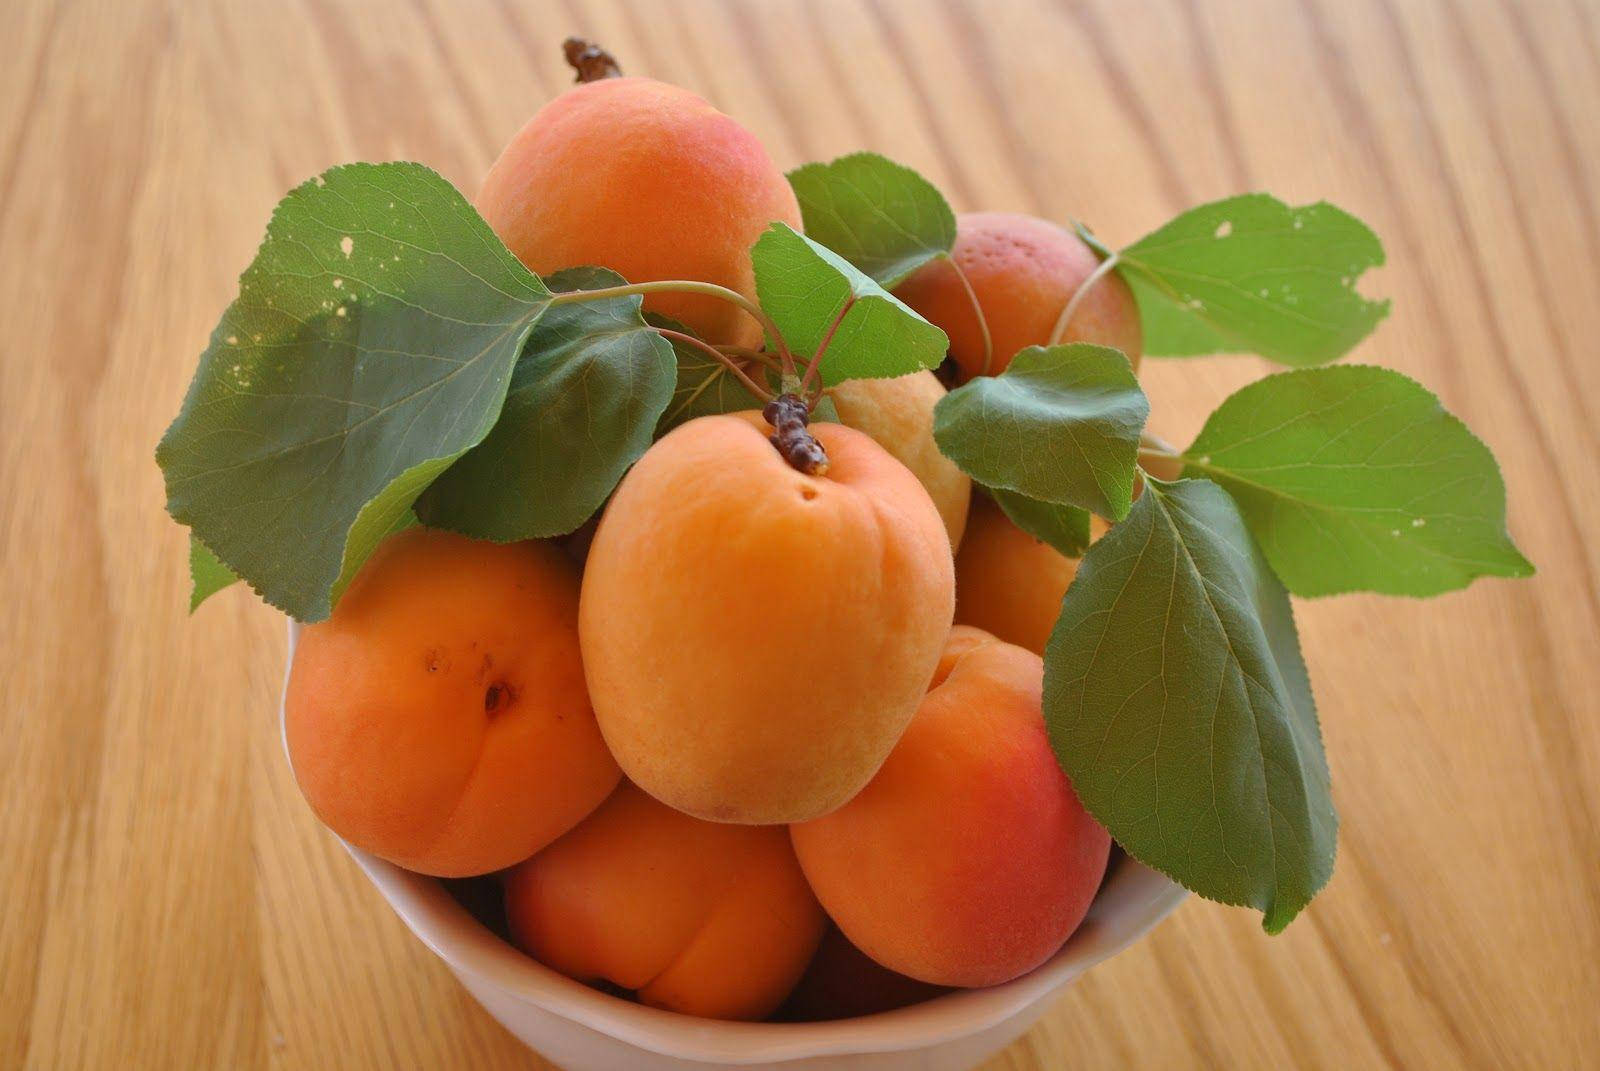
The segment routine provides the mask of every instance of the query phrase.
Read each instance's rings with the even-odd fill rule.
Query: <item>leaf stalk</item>
[[[945,258],[954,272],[967,297],[972,309],[980,331],[983,353],[979,375],[989,375],[993,359],[993,342],[987,319],[969,277],[953,255],[946,253]]]
[[[809,413],[821,400],[820,388],[813,395],[812,388],[814,383],[820,387],[819,376],[819,369],[827,350],[843,320],[854,306],[857,299],[853,294],[844,304],[825,333],[807,368],[798,392],[806,404]]]
[[[1060,344],[1070,323],[1085,297],[1096,284],[1119,264],[1119,254],[1114,252],[1101,262],[1082,282],[1064,307],[1055,324],[1050,335],[1048,345],[1053,346]]]
[[[687,333],[655,326],[655,331],[664,338],[700,349],[722,365],[742,383],[748,391],[764,403],[770,402],[776,397],[771,391],[759,385],[739,366],[738,361],[702,340]]]
[[[780,359],[788,372],[792,373],[794,364],[792,355],[778,327],[757,303],[735,290],[714,283],[695,280],[661,280],[594,289],[564,291],[552,294],[551,305],[664,292],[688,293],[714,297],[728,301],[738,306],[758,321],[777,347]]]

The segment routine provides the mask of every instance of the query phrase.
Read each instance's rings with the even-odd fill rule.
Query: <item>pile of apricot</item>
[[[1050,958],[1081,922],[1106,870],[1111,838],[1085,811],[1051,752],[1041,712],[1042,648],[1076,564],[1017,528],[933,444],[932,413],[946,386],[924,371],[901,379],[848,381],[830,392],[840,421],[810,424],[827,470],[808,474],[778,451],[760,411],[699,417],[662,436],[621,481],[588,540],[494,544],[417,526],[390,537],[367,562],[329,618],[303,630],[287,688],[286,733],[296,778],[317,815],[346,841],[406,868],[436,876],[496,875],[514,943],[549,968],[662,1008],[714,1018],[843,1017],[916,1001],[943,988],[997,985]],[[535,114],[492,167],[475,204],[492,227],[533,272],[600,264],[633,281],[700,279],[755,297],[749,248],[773,220],[802,226],[788,182],[753,135],[691,92],[644,78],[608,77],[576,86]],[[1075,233],[1031,217],[981,212],[960,217],[952,259],[931,262],[896,291],[951,338],[946,380],[998,373],[1021,347],[1049,342],[1057,317],[1098,261]],[[713,344],[759,349],[763,330],[741,307],[700,294],[651,294],[645,304]],[[1139,317],[1125,285],[1110,276],[1079,302],[1065,336],[1140,352]]]

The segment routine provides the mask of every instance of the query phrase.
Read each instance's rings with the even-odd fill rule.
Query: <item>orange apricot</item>
[[[834,813],[790,828],[801,867],[824,908],[846,937],[880,965],[926,983],[967,987],[998,984],[1032,970],[1056,951],[1083,919],[1109,862],[1110,836],[1084,809],[1051,751],[1041,711],[1042,661],[1028,650],[956,629],[958,648],[946,678],[928,692],[913,721],[877,775],[860,794]]]
[[[752,133],[686,89],[644,78],[610,78],[576,86],[548,103],[517,133],[489,171],[475,202],[479,212],[520,260],[538,274],[583,265],[609,267],[632,283],[678,279],[713,282],[755,298],[750,247],[773,220],[801,228],[799,206],[784,176]],[[713,296],[653,293],[644,307],[678,320],[712,343],[758,347],[762,327],[736,306]]]
[[[959,215],[951,260],[937,259],[917,271],[895,291],[897,296],[947,333],[961,382],[980,374],[999,375],[1018,351],[1032,345],[1048,345],[1057,320],[1077,290],[1100,263],[1096,253],[1074,232],[1049,221],[1015,213],[977,212]],[[1101,278],[1085,293],[1065,331],[1063,341],[1087,341],[1115,347],[1125,352],[1136,369],[1142,352],[1142,331],[1136,302],[1128,284],[1114,272]],[[969,281],[991,335],[992,355],[985,370],[981,326],[959,274]]]
[[[933,408],[947,391],[930,370],[895,378],[848,380],[832,388],[832,399],[843,424],[864,432],[915,474],[937,507],[948,532],[952,548],[958,548],[965,528],[971,491],[971,479],[939,450],[933,436]]]
[[[778,1007],[804,972],[827,923],[800,870],[784,829],[705,822],[664,806],[625,782],[593,815],[541,853],[512,870],[506,880],[507,915],[514,943],[547,966],[582,982],[606,981],[636,993],[646,1005],[714,1019],[760,1019]]]
[[[586,692],[577,634],[578,580],[574,568],[552,545],[534,542],[498,545],[418,526],[391,537],[368,560],[326,621],[304,627],[295,653],[285,698],[285,733],[294,772],[303,793],[321,820],[351,844],[410,869],[439,876],[466,876],[503,868],[529,856],[569,830],[605,799],[621,777],[596,725]]]
[[[956,559],[957,593],[955,621],[985,630],[1005,641],[1042,655],[1061,608],[1062,600],[1075,575],[1079,559],[1070,558],[1015,525],[990,498],[975,496],[963,542]]]
[[[590,550],[583,579],[579,627],[588,685],[601,730],[626,775],[659,800],[703,819],[759,824],[798,821],[825,813],[845,802],[870,779],[913,714],[935,667],[951,617],[955,585],[948,537],[936,507],[911,472],[860,431],[827,422],[811,426],[831,462],[825,475],[808,476],[791,467],[774,448],[759,414],[706,416],[683,424],[654,444],[623,479],[602,517]]]

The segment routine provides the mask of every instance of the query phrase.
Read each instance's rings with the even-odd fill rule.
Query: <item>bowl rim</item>
[[[847,1019],[812,1022],[737,1022],[699,1018],[626,1001],[573,980],[541,964],[490,931],[453,898],[438,879],[403,869],[349,844],[330,830],[412,933],[455,973],[618,1041],[676,1059],[739,1066],[851,1053],[871,1053],[926,1048],[982,1032],[1024,1013],[1094,965],[1117,954],[1150,932],[1187,898],[1188,892],[1169,878],[1125,856],[1102,885],[1082,924],[1052,957],[1029,973],[997,986],[952,991],[911,1006]],[[286,759],[291,764],[282,709],[301,624],[289,618],[283,692],[279,704],[279,729]]]

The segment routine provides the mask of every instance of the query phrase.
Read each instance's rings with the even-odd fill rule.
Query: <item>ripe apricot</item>
[[[636,992],[642,1003],[692,1015],[724,1019],[759,1019],[776,1009],[803,973],[824,931],[826,919],[805,881],[783,828],[708,823],[667,807],[625,782],[594,814],[543,852],[512,870],[506,882],[507,911],[514,942],[539,961],[577,980],[604,980]]]
[[[610,78],[576,86],[548,103],[516,134],[490,170],[476,199],[477,209],[523,263],[538,274],[583,265],[609,267],[631,282],[683,279],[714,282],[755,298],[750,247],[773,220],[801,228],[799,206],[784,176],[752,133],[686,89],[643,78]],[[757,347],[762,340],[761,326],[735,306],[712,296],[656,293],[644,306],[681,322],[712,343]]]
[[[1075,575],[1079,559],[1070,558],[1016,526],[988,496],[975,496],[963,542],[956,559],[957,593],[955,621],[985,630],[1005,641],[1042,655],[1060,610],[1062,600]]]
[[[587,559],[579,610],[585,672],[600,727],[626,775],[659,800],[704,819],[761,824],[805,820],[840,806],[871,778],[914,712],[938,659],[953,608],[954,580],[948,537],[935,505],[911,473],[863,433],[829,422],[811,426],[831,461],[825,476],[807,476],[789,466],[768,440],[770,430],[757,413],[701,417],[683,424],[654,444],[622,481],[602,517]]]
[[[294,773],[305,796],[320,819],[348,842],[409,869],[441,876],[465,876],[500,869],[529,856],[571,828],[605,799],[621,777],[597,727],[586,693],[577,634],[578,580],[573,566],[551,545],[534,542],[498,545],[418,526],[387,539],[366,563],[326,621],[303,628],[294,658],[285,699],[285,731]]]
[[[945,679],[929,691],[908,729],[877,775],[860,794],[834,813],[790,828],[797,855],[817,898],[845,936],[875,961],[911,978],[938,985],[981,986],[1001,983],[1031,970],[1055,952],[1082,920],[1104,875],[1111,838],[1085,811],[1051,751],[1041,711],[1042,661],[1032,653],[989,637],[974,639],[958,626],[953,637],[959,646]]]
[[[842,423],[864,432],[915,474],[929,494],[944,521],[952,549],[959,546],[965,527],[971,493],[971,479],[939,450],[933,436],[933,408],[947,391],[930,370],[895,378],[847,380],[832,389],[832,398]]]
[[[999,375],[1018,351],[1029,346],[1048,344],[1056,321],[1076,291],[1100,263],[1096,253],[1073,232],[1047,220],[1014,213],[976,212],[959,215],[951,258],[970,283],[990,332],[993,350],[986,374]],[[947,333],[961,382],[985,372],[982,332],[972,301],[950,261],[940,259],[923,266],[896,290],[896,295]],[[1122,349],[1136,369],[1142,352],[1142,332],[1136,301],[1127,283],[1113,272],[1088,289],[1066,328],[1063,340],[1093,342]]]

